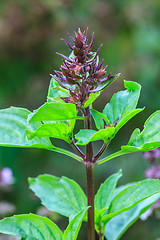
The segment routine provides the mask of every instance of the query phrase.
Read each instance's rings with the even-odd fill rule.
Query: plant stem
[[[104,143],[99,151],[93,158],[93,159],[94,164],[97,160],[103,153],[107,147],[108,146]]]
[[[91,141],[86,147],[86,166],[87,184],[87,192],[88,206],[90,206],[89,210],[88,211],[88,240],[95,240],[95,236],[94,221],[94,187],[93,170],[93,149]],[[85,128],[87,129],[91,129],[90,112],[89,106],[86,110],[85,117]]]
[[[71,145],[74,147],[82,158],[84,161],[85,157],[85,156],[81,150],[75,143],[76,142],[72,141]]]
[[[104,235],[100,234],[99,236],[99,240],[104,240]]]
[[[91,206],[88,211],[88,240],[95,240],[95,236],[94,223],[94,189],[93,172],[93,168],[92,164],[88,164],[90,163],[86,164],[87,181],[87,192],[88,206]]]

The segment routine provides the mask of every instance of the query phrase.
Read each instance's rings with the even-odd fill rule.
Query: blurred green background
[[[102,42],[103,46],[99,55],[101,59],[104,58],[106,64],[108,64],[108,72],[115,74],[121,72],[121,77],[106,90],[103,94],[94,104],[95,109],[102,110],[105,105],[109,100],[114,92],[123,89],[123,79],[136,81],[142,85],[142,91],[139,103],[139,107],[146,107],[146,109],[132,120],[119,132],[107,151],[105,152],[104,156],[120,149],[121,145],[127,143],[130,135],[134,128],[139,126],[142,130],[144,120],[160,106],[160,0],[120,0],[80,0],[2,0],[0,3],[0,109],[8,107],[11,105],[25,107],[32,110],[38,107],[45,102],[50,78],[49,74],[54,72],[61,63],[61,59],[56,53],[56,51],[69,55],[68,49],[64,43],[60,38],[70,39],[65,32],[73,33],[79,26],[83,31],[88,25],[90,38],[93,31],[95,32],[95,40],[93,49],[96,50]],[[50,173],[60,177],[62,175],[75,179],[86,191],[85,180],[86,182],[85,169],[79,163],[60,154],[49,152],[44,150],[4,148],[0,147],[0,168],[9,167],[13,170],[15,182],[11,189],[7,193],[2,191],[0,195],[2,200],[8,200],[16,206],[16,213],[21,213],[36,212],[40,205],[39,201],[28,188],[27,178],[36,176],[43,173]],[[124,184],[128,182],[140,180],[145,178],[144,171],[149,165],[141,153],[138,153],[126,156],[123,156],[95,168],[95,192],[101,183],[111,174],[122,168],[124,175],[119,184]],[[145,222],[139,221],[131,227],[121,239],[130,240],[136,239],[155,240],[160,236],[159,220],[152,216]],[[54,216],[55,220],[63,229],[68,221],[63,217]],[[86,239],[86,227],[84,225],[78,239]],[[63,142],[56,140],[55,145],[67,148],[71,148]],[[101,143],[95,145],[95,153]],[[76,127],[78,132],[79,126]]]

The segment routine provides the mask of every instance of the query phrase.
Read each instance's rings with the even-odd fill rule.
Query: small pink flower
[[[159,165],[155,165],[149,168],[145,171],[145,176],[150,179],[160,179],[160,166]]]
[[[144,152],[144,157],[147,159],[156,159],[160,158],[160,148],[156,148],[156,149],[149,151]]]
[[[0,172],[0,184],[1,186],[5,186],[13,184],[14,180],[12,170],[9,168],[3,168]]]

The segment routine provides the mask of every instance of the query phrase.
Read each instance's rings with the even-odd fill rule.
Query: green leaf
[[[97,111],[93,109],[90,110],[93,118],[95,122],[96,126],[98,130],[104,129],[104,119],[106,123],[109,124],[109,120],[107,118],[104,114]]]
[[[45,205],[49,210],[57,212],[65,216],[70,217],[87,208],[87,200],[86,196],[83,191],[78,184],[74,181],[70,179],[65,177],[59,178],[54,176],[48,175],[41,175],[36,178],[29,178],[29,182],[30,188],[41,200],[43,205]]]
[[[6,218],[0,221],[0,232],[6,234],[18,236],[29,240],[48,240],[62,240],[63,235],[62,234],[59,228],[50,220],[45,217],[41,217],[33,214],[28,214],[24,215],[19,215],[11,217]]]
[[[110,177],[106,179],[104,183],[102,184],[101,185],[96,195],[95,196],[95,209],[99,211],[105,208],[105,209],[109,207],[112,195],[115,189],[117,182],[122,175],[122,171],[120,170],[115,174],[111,175]]]
[[[10,107],[10,108],[0,110],[0,146],[11,147],[35,148],[40,148],[49,150],[64,154],[73,158],[79,161],[82,161],[81,157],[80,157],[73,153],[67,150],[59,148],[53,146],[49,139],[50,138],[42,137],[35,137],[35,138],[31,140],[27,140],[27,136],[26,135],[25,130],[28,132],[33,132],[42,124],[38,123],[30,124],[28,126],[27,122],[27,118],[30,113],[32,113],[28,110],[23,108],[14,107]]]
[[[133,132],[129,140],[128,145],[132,146],[134,143],[138,138],[140,134],[140,129],[138,128],[136,128]]]
[[[99,165],[112,159],[122,155],[126,154],[128,153],[121,150],[119,151],[114,153],[100,160],[95,163],[97,165]]]
[[[39,123],[27,125],[27,118],[30,113],[30,111],[26,109],[22,108],[11,107],[11,108],[4,109],[0,110],[0,146],[15,147],[36,148],[52,149],[52,145],[49,139],[50,138],[38,137],[28,141],[26,137],[25,130],[26,129],[29,131],[35,131],[38,126],[39,128],[40,124]]]
[[[89,96],[89,98],[85,103],[83,107],[86,108],[90,105],[99,97],[100,93],[101,92],[97,92],[95,93],[91,93]]]
[[[120,121],[121,119],[127,112],[136,108],[137,104],[140,94],[141,87],[138,83],[130,81],[124,81],[125,88],[128,90],[117,92],[119,93],[114,94],[110,102],[110,103],[107,104],[103,112],[105,116],[109,119],[110,123],[114,123],[116,121]]]
[[[146,199],[139,203],[135,206],[129,210],[118,215],[113,218],[106,224],[105,231],[105,235],[106,239],[111,240],[119,240],[121,237],[132,224],[148,209],[149,209],[152,204],[157,200],[159,199],[160,195],[160,193],[156,194],[154,194],[154,195]]]
[[[144,109],[135,109],[136,106],[140,95],[140,90],[141,88],[139,84],[134,82],[128,81],[124,81],[125,86],[127,90],[118,92],[119,93],[114,94],[114,95],[111,100],[110,103],[108,103],[104,109],[103,113],[101,113],[91,108],[91,112],[95,122],[97,128],[100,130],[104,129],[104,122],[106,122],[107,127],[114,128],[115,126],[115,130],[114,133],[110,138],[110,140],[114,138],[116,133],[132,118],[137,114],[143,110]],[[108,142],[107,140],[106,143]]]
[[[77,214],[76,215],[70,222],[67,228],[64,232],[63,240],[76,240],[81,226],[83,220],[86,213],[88,209],[87,207],[86,209],[81,211]]]
[[[127,183],[127,184],[116,187],[116,188],[112,196],[112,200],[122,191],[128,187],[133,185],[137,183],[135,182],[131,182]]]
[[[154,149],[160,147],[160,110],[158,110],[149,117],[146,121],[144,125],[144,129],[140,134],[140,130],[138,129],[135,130],[131,136],[131,137],[127,145],[121,147],[124,152],[143,151],[149,151]]]
[[[95,197],[95,219],[96,229],[98,233],[99,231],[99,230],[103,224],[101,224],[102,222],[102,217],[105,213],[109,207],[111,200],[113,194],[116,186],[117,182],[122,175],[122,171],[120,170],[115,174],[114,174],[108,178],[106,180],[100,187]]]
[[[61,87],[58,82],[56,82],[52,77],[51,79],[48,91],[47,102],[54,102],[52,101],[57,99],[55,98],[59,98],[60,100],[60,97],[68,97],[69,95],[69,91]]]
[[[101,140],[102,140],[107,144],[111,139],[114,133],[115,129],[116,128],[110,127],[105,128],[107,129],[103,129],[99,131],[98,131],[87,129],[83,129],[78,132],[75,136],[75,138],[79,141],[75,144],[80,145],[85,145],[92,141]]]
[[[58,121],[74,119],[80,118],[78,119],[84,119],[81,117],[79,117],[78,118],[75,104],[62,102],[54,102],[50,103],[46,103],[32,113],[28,116],[28,122],[31,123],[39,121]]]
[[[132,118],[136,115],[144,110],[144,108],[140,109],[139,108],[131,110],[130,110],[125,113],[118,122],[115,128],[115,135],[120,129],[121,128]]]
[[[105,224],[106,223],[112,218],[117,215],[130,209],[140,202],[153,195],[160,192],[160,180],[151,179],[147,179],[147,180],[142,181],[135,184],[126,188],[123,190],[118,194],[116,196],[112,201],[108,211],[108,214],[105,216],[103,216],[102,220]]]
[[[140,130],[138,128],[134,130],[127,145],[122,146],[120,151],[117,152],[107,157],[96,162],[97,165],[101,164],[116,157],[126,154],[138,151],[149,151],[154,149],[160,147],[160,110],[158,110],[149,117],[146,121],[144,125],[144,129],[141,133]]]
[[[27,129],[26,134],[28,138],[29,139],[33,139],[35,137],[49,137],[58,138],[67,141],[69,143],[71,143],[72,139],[73,130],[75,122],[75,120],[71,120],[66,122],[62,122],[64,121],[53,123],[47,123],[43,124],[39,127],[35,130],[37,131],[32,132],[28,130]],[[74,122],[74,124],[72,123],[70,122]]]

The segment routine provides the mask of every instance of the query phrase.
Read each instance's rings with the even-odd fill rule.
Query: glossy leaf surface
[[[45,138],[37,137],[31,140],[27,140],[27,139],[25,132],[25,128],[29,131],[35,131],[38,126],[39,128],[40,124],[39,123],[27,125],[27,118],[30,113],[30,111],[26,109],[22,108],[11,107],[6,109],[0,110],[0,144],[1,146],[14,147],[40,148],[51,149],[52,145],[49,139],[50,138]]]
[[[119,93],[114,94],[110,102],[110,103],[107,104],[103,112],[105,116],[109,119],[110,123],[114,123],[115,121],[119,121],[127,112],[136,108],[137,104],[140,94],[141,87],[138,83],[130,81],[124,81],[125,88],[128,90],[122,91],[117,92]]]
[[[102,219],[103,215],[105,215],[105,213],[108,209],[111,201],[112,196],[114,192],[117,182],[122,175],[122,171],[120,170],[115,174],[111,175],[110,177],[106,179],[104,183],[102,184],[101,185],[96,195],[95,196],[95,224],[96,230],[98,233],[100,228],[101,229],[102,224],[103,226]]]
[[[104,121],[108,124],[109,124],[109,120],[107,118],[104,114],[93,109],[91,109],[91,113],[96,125],[97,129],[99,130],[104,129]]]
[[[112,201],[108,211],[108,214],[102,218],[103,222],[106,222],[106,224],[108,220],[119,214],[128,210],[133,207],[140,202],[153,195],[160,192],[160,180],[151,179],[147,179],[147,180],[142,181],[135,184],[126,188],[119,193]]]
[[[64,89],[60,86],[58,82],[56,82],[52,77],[51,79],[48,91],[47,102],[54,102],[52,101],[56,98],[64,97],[68,97],[69,96],[68,91],[69,90]]]
[[[19,215],[11,217],[6,218],[0,221],[0,232],[6,234],[17,236],[29,240],[62,240],[63,235],[59,228],[52,221],[45,217],[41,217],[33,214],[28,214],[24,215]]]
[[[138,151],[149,151],[154,149],[160,147],[160,110],[158,110],[149,117],[146,121],[144,125],[144,129],[141,133],[140,130],[138,128],[134,130],[127,145],[122,146],[120,151],[117,152],[105,158],[98,161],[97,164],[97,165],[105,162],[119,156],[130,153]]]
[[[100,131],[91,130],[87,129],[83,129],[78,132],[75,136],[75,138],[79,141],[75,144],[80,145],[85,145],[92,141],[101,140],[102,140],[107,144],[111,139],[114,133],[115,129],[112,127],[108,127],[108,128],[100,130]]]
[[[141,89],[140,85],[134,82],[128,81],[124,81],[125,86],[127,90],[118,92],[119,93],[114,94],[110,102],[106,106],[103,111],[103,113],[101,113],[93,109],[91,109],[91,113],[95,122],[97,129],[101,130],[105,128],[110,127],[115,128],[114,134],[111,137],[112,140],[114,138],[116,133],[132,118],[137,114],[141,112],[144,109],[135,109],[140,95],[140,89]]]
[[[83,107],[86,108],[90,105],[99,97],[100,93],[101,92],[97,92],[95,93],[91,93],[89,96],[89,98],[85,103]]]
[[[154,195],[146,199],[139,203],[135,206],[129,210],[118,215],[113,218],[106,224],[105,231],[105,236],[107,240],[119,240],[120,238],[133,223],[156,201],[160,197],[160,193],[156,194],[154,194]]]
[[[137,108],[137,109],[130,110],[125,113],[120,119],[117,124],[115,128],[115,135],[126,123],[136,115],[142,111],[144,110],[144,108],[142,109]]]
[[[48,208],[49,210],[57,212],[65,216],[70,217],[87,208],[87,200],[86,196],[83,191],[78,184],[74,181],[70,179],[65,177],[59,178],[54,176],[48,175],[41,175],[36,178],[29,178],[30,189],[41,199],[42,204]]]
[[[35,148],[40,148],[58,152],[64,154],[73,158],[81,162],[82,158],[73,153],[69,151],[64,149],[58,148],[52,145],[48,137],[34,137],[34,139],[30,140],[28,140],[26,135],[25,130],[29,132],[34,132],[41,125],[40,123],[28,124],[27,123],[27,118],[29,113],[30,115],[30,111],[26,109],[22,108],[15,107],[11,107],[6,109],[0,110],[0,146],[11,147]]]
[[[77,116],[76,106],[75,105],[71,103],[59,102],[53,102],[51,103],[46,103],[29,115],[28,120],[29,123],[31,123],[39,121],[54,121],[67,120],[79,118]]]
[[[28,130],[26,132],[28,139],[33,139],[35,137],[49,137],[58,138],[67,141],[69,143],[71,143],[72,138],[72,134],[74,126],[75,121],[73,120],[69,120],[71,121],[67,121],[66,123],[62,121],[53,123],[47,123],[43,124],[39,127],[35,130],[37,131],[32,132]],[[73,123],[70,122],[72,121]]]
[[[106,179],[104,183],[102,184],[101,185],[96,195],[95,196],[95,208],[98,210],[105,209],[103,208],[108,208],[110,204],[111,198],[116,186],[117,182],[122,175],[122,171],[120,170],[115,174],[111,175],[110,177]]]
[[[160,110],[152,114],[146,121],[144,125],[144,129],[141,133],[139,129],[135,129],[131,136],[131,137],[127,145],[128,146],[123,146],[121,147],[123,151],[127,152],[142,151],[149,151],[154,149],[160,147]]]
[[[111,137],[114,138],[115,134],[132,118],[139,113],[145,109],[135,109],[127,111],[121,118],[121,119],[117,121],[118,122],[114,124],[110,124],[109,120],[107,118],[104,114],[97,111],[93,109],[91,109],[91,112],[97,128],[98,129],[100,130],[105,128],[105,126],[114,127],[115,129],[114,135]]]
[[[63,240],[76,240],[81,226],[83,220],[86,212],[87,212],[88,208],[84,209],[86,210],[83,210],[76,215],[70,222],[68,226],[64,232]]]

